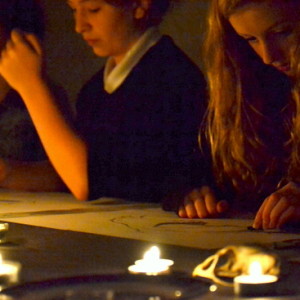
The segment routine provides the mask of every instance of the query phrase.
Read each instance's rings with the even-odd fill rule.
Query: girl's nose
[[[77,11],[74,15],[75,23],[75,31],[80,34],[81,34],[86,31],[89,27],[90,26],[88,22],[84,13],[84,12]]]
[[[260,56],[261,58],[265,64],[269,65],[278,60],[279,57],[278,56],[279,50],[274,43],[268,41],[261,43]]]

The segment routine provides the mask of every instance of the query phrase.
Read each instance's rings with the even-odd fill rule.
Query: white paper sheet
[[[268,244],[290,239],[300,239],[300,234],[273,231],[267,232],[251,232],[246,228],[252,224],[252,219],[181,219],[175,213],[163,211],[159,205],[151,204],[128,203],[114,199],[105,198],[90,202],[79,202],[69,194],[59,193],[24,193],[0,191],[0,220],[30,225],[97,234],[148,241],[155,243],[161,243],[205,249],[214,249],[221,248],[230,244],[247,244],[251,243]]]

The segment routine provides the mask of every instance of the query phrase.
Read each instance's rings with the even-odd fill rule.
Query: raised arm
[[[43,58],[41,46],[35,36],[30,34],[23,34],[17,31],[12,31],[11,37],[1,54],[0,67],[0,74],[6,79],[10,86],[19,92],[28,110],[49,158],[61,178],[77,199],[82,200],[86,200],[88,196],[87,153],[86,146],[82,139],[77,135],[70,124],[66,121],[58,107],[56,101],[43,77],[42,70]]]

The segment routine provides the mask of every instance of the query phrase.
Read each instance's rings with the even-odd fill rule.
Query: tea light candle
[[[19,279],[19,273],[21,268],[21,264],[17,262],[3,260],[2,257],[1,253],[0,255],[0,287],[8,286],[9,285],[15,283],[17,283]]]
[[[134,274],[138,274],[155,275],[164,274],[168,273],[169,269],[170,266],[174,264],[175,263],[171,260],[167,259],[161,259],[160,256],[160,251],[158,247],[154,246],[149,249],[149,250],[145,252],[143,259],[135,261],[135,265],[132,265],[128,267],[129,272]]]
[[[249,268],[249,275],[241,275],[234,278],[234,291],[236,295],[243,296],[259,296],[270,295],[271,292],[274,292],[274,284],[278,281],[278,277],[274,275],[262,274],[262,268],[260,263],[256,261],[251,264]]]

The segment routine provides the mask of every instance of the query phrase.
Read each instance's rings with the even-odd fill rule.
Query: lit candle
[[[274,292],[274,283],[277,283],[278,277],[274,275],[264,274],[262,273],[262,269],[261,264],[257,261],[250,264],[249,270],[249,274],[245,275],[241,275],[234,278],[234,290],[237,295],[244,296],[261,296],[268,295],[272,292]]]
[[[5,241],[5,237],[7,233],[9,228],[9,224],[8,223],[0,222],[0,242],[4,242]]]
[[[144,253],[143,259],[135,261],[135,265],[129,266],[128,269],[131,273],[136,274],[156,275],[160,274],[164,274],[168,273],[170,266],[174,264],[175,263],[171,260],[167,259],[161,259],[160,256],[160,252],[158,247],[154,246]]]
[[[19,278],[19,273],[21,268],[21,264],[17,262],[3,260],[2,257],[1,253],[0,256],[0,287],[2,287],[10,285],[18,282]]]

